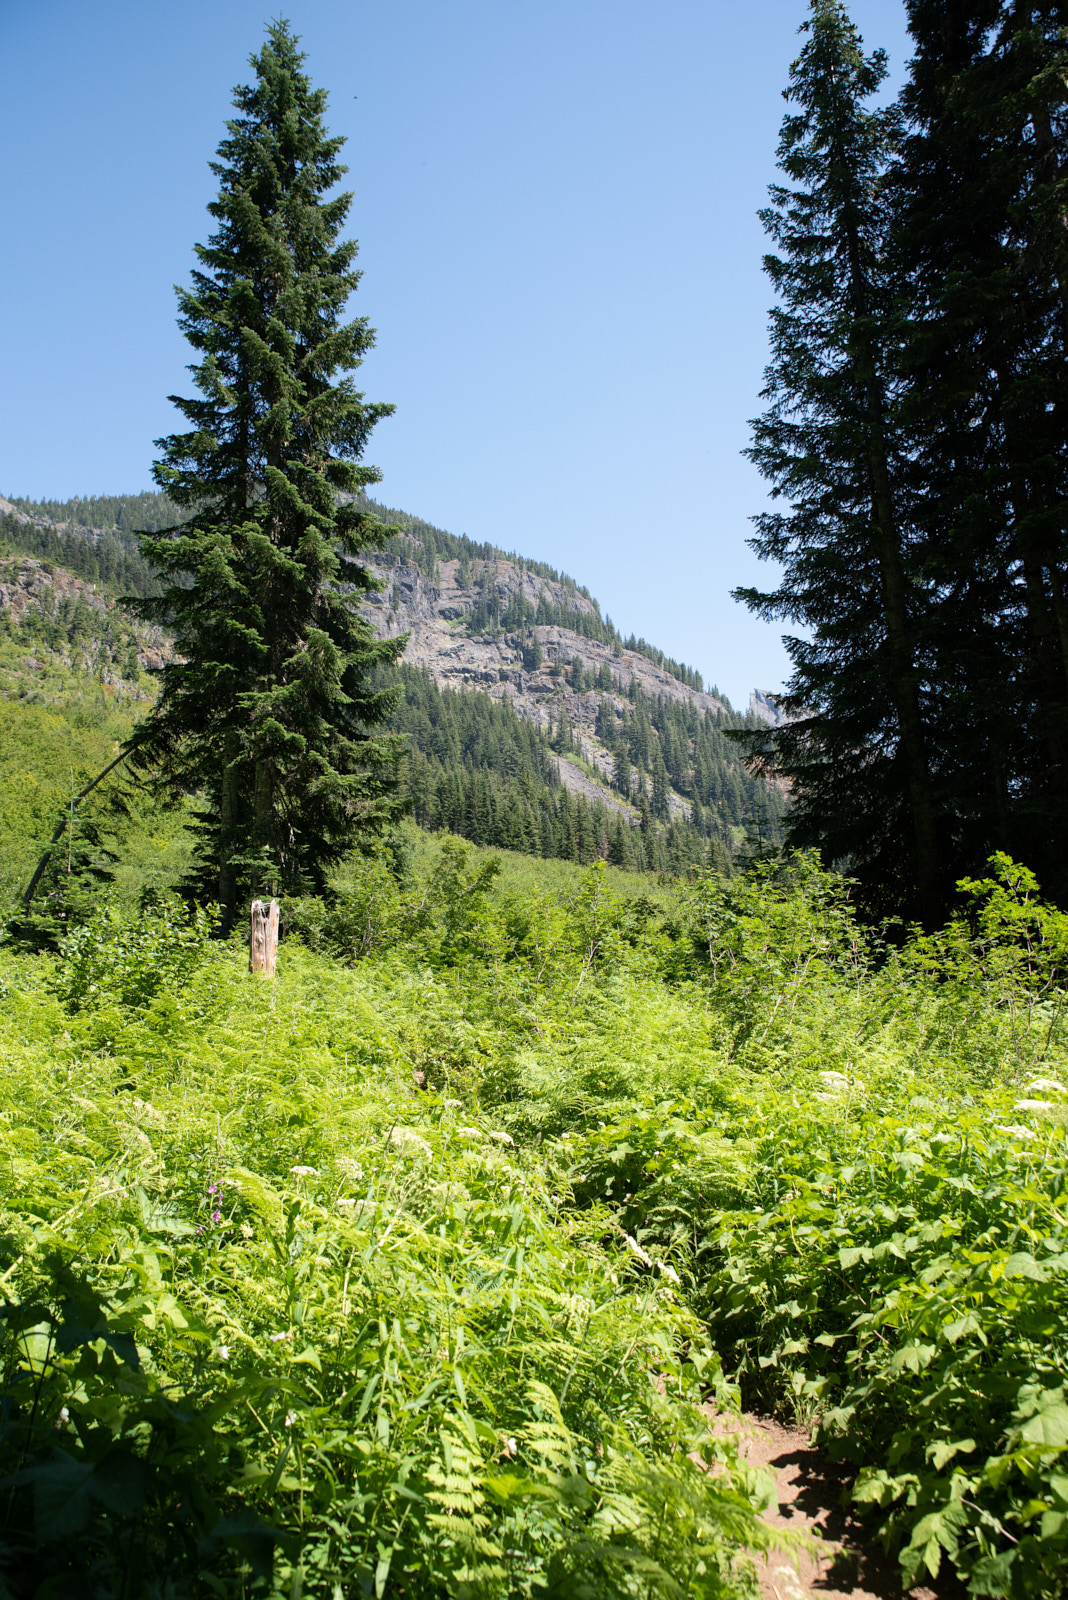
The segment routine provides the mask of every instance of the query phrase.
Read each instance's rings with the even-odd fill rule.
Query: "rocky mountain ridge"
[[[717,828],[737,836],[745,816],[763,811],[764,783],[750,777],[721,733],[744,722],[766,721],[776,708],[757,694],[745,720],[717,692],[705,689],[698,674],[641,640],[624,640],[587,590],[548,566],[449,534],[406,514],[371,505],[392,530],[384,546],[363,557],[380,581],[381,591],[362,602],[367,619],[385,636],[409,635],[404,666],[425,674],[439,690],[484,697],[535,728],[551,767],[570,794],[619,818],[693,824],[704,838]],[[151,593],[152,572],[143,562],[129,518],[149,514],[167,525],[178,512],[160,497],[85,503],[119,507],[114,527],[95,529],[79,522],[80,502],[42,507],[0,499],[0,530],[10,547],[47,552],[49,560],[23,556],[0,561],[0,611],[19,627],[30,612],[46,618],[89,606],[106,634],[114,601],[101,591]],[[167,639],[141,636],[125,641],[140,667],[161,665],[169,653]],[[95,664],[96,673],[114,673],[110,646]],[[60,559],[100,581],[62,571]],[[781,810],[782,794],[774,794],[771,812]]]
[[[622,713],[635,689],[648,699],[672,701],[725,720],[732,715],[726,702],[714,694],[693,689],[638,652],[585,636],[577,627],[531,621],[512,627],[478,628],[476,618],[488,603],[503,617],[514,616],[522,605],[536,618],[539,607],[573,611],[577,622],[601,617],[597,604],[567,583],[538,575],[514,560],[499,556],[470,564],[474,570],[465,575],[459,558],[436,562],[434,583],[414,562],[383,563],[372,558],[368,561],[384,588],[364,609],[384,636],[410,635],[404,662],[427,671],[439,687],[484,694],[497,701],[507,698],[520,716],[551,732],[565,718],[579,761],[558,756],[561,778],[573,792],[600,798],[616,809],[630,811],[625,801],[607,796],[595,777],[611,781],[615,758],[595,732],[605,700]],[[673,794],[672,814],[689,814],[688,802]],[[575,688],[575,664],[589,687]]]
[[[174,653],[164,630],[134,621],[123,608],[92,585],[64,569],[31,557],[0,557],[0,617],[35,646],[56,652],[61,664],[71,668],[76,662],[110,686],[130,691],[140,671],[159,669]],[[35,673],[42,665],[36,653],[22,656],[23,669]]]

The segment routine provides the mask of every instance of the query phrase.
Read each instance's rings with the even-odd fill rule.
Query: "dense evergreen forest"
[[[612,794],[631,802],[626,816],[607,803],[568,792],[561,782],[554,754],[576,758],[564,715],[547,731],[518,716],[508,700],[438,688],[428,674],[400,665],[402,696],[391,724],[410,746],[406,780],[416,822],[429,829],[446,829],[481,845],[494,845],[534,855],[588,863],[601,858],[627,869],[685,873],[710,863],[726,871],[746,824],[769,846],[779,838],[783,796],[745,771],[724,736],[725,722],[674,702],[650,701],[638,692],[619,716],[606,696],[599,715],[603,739],[617,754]],[[671,815],[668,778],[676,792],[690,796],[689,811]]]
[[[764,402],[749,454],[772,486],[773,508],[758,517],[754,549],[777,566],[777,586],[738,592],[760,616],[788,623],[793,671],[785,700],[795,719],[749,741],[757,760],[773,762],[793,785],[789,839],[846,865],[861,883],[869,915],[904,914],[936,927],[952,901],[954,883],[999,848],[1029,862],[1053,894],[1068,899],[1068,104],[1065,87],[1068,52],[1064,5],[987,0],[959,7],[940,0],[907,0],[913,54],[901,96],[887,102],[885,52],[867,51],[840,0],[815,0],[790,77],[778,156],[781,175],[761,216],[770,238],[765,266],[775,292]]]

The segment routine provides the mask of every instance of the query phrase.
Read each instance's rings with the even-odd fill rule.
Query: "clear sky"
[[[312,81],[330,90],[329,128],[344,135],[363,280],[351,307],[379,330],[360,379],[369,399],[394,401],[398,412],[376,430],[368,456],[385,474],[378,497],[451,530],[550,562],[587,584],[624,633],[634,631],[693,665],[743,706],[752,687],[779,688],[788,665],[779,634],[729,598],[735,584],[775,580],[747,550],[748,518],[766,503],[763,482],[741,455],[759,401],[770,291],[760,266],[764,242],[756,211],[765,201],[803,0],[332,0],[291,0],[284,10],[301,36]],[[0,147],[6,150],[0,286],[0,493],[56,498],[151,488],[152,441],[178,423],[166,395],[189,392],[188,350],[175,325],[174,283],[188,281],[194,241],[206,239],[214,181],[207,167],[270,14],[257,0],[182,0],[180,7],[135,0],[0,0]],[[869,47],[885,46],[897,81],[909,51],[900,0],[855,0],[852,11]]]

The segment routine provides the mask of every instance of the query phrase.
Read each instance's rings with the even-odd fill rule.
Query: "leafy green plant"
[[[1068,1126],[1064,1092],[1054,1079],[1040,1078],[1021,1099],[1018,1090],[931,1099],[918,1083],[865,1085],[826,1071],[807,1095],[777,1093],[723,1098],[715,1112],[676,1102],[603,1127],[573,1146],[578,1194],[613,1197],[642,1248],[675,1262],[693,1304],[748,1397],[815,1423],[826,1447],[854,1467],[854,1500],[878,1514],[881,1534],[900,1554],[906,1582],[917,1582],[949,1560],[977,1594],[1057,1595],[1065,1567],[1068,1526],[1062,1507],[1068,1427],[1062,1379],[1068,1357],[1068,1228],[1062,1207],[1068,1183]]]
[[[0,1086],[0,1275],[5,1404],[0,1441],[9,1538],[35,1583],[95,1582],[107,1592],[219,1592],[496,1595],[727,1595],[746,1592],[744,1547],[761,1549],[760,1491],[696,1407],[712,1394],[731,1406],[719,1361],[749,1397],[809,1420],[852,1470],[854,1493],[916,1581],[950,1561],[977,1594],[1057,1596],[1064,1564],[1065,1185],[1068,1102],[1060,1009],[1060,922],[1015,867],[998,861],[948,929],[887,952],[858,935],[843,886],[811,861],[762,864],[732,885],[649,891],[603,867],[580,872],[418,839],[411,863],[383,853],[349,863],[335,899],[291,906],[275,984],[247,975],[243,952],[211,937],[211,921],[168,901],[135,917],[108,906],[54,960],[0,951],[0,1049],[9,1068]]]
[[[151,896],[133,919],[113,902],[102,907],[83,924],[71,930],[62,943],[56,981],[58,994],[74,1010],[109,997],[124,1007],[141,1007],[165,989],[179,990],[197,966],[209,958],[212,937],[219,923],[217,908],[190,907],[173,897]]]
[[[743,1550],[764,1548],[769,1535],[757,1512],[766,1488],[741,1468],[730,1441],[713,1439],[698,1403],[710,1389],[731,1404],[715,1354],[668,1276],[650,1271],[601,1213],[570,1214],[560,1166],[516,1150],[508,1133],[475,1107],[412,1088],[400,1037],[378,998],[396,991],[394,969],[368,990],[365,966],[347,969],[287,946],[274,987],[244,973],[239,955],[194,925],[161,986],[145,982],[183,927],[176,913],[152,945],[149,922],[105,917],[45,983],[39,964],[16,962],[1,1027],[10,1068],[0,1093],[3,1188],[0,1345],[6,1412],[0,1443],[5,1538],[22,1588],[94,1586],[108,1594],[263,1593],[418,1595],[740,1596],[751,1588]]]

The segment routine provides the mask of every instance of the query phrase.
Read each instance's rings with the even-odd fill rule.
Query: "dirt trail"
[[[758,1557],[757,1566],[762,1600],[903,1600],[906,1593],[910,1600],[962,1600],[966,1592],[950,1572],[903,1592],[897,1559],[886,1557],[871,1539],[869,1528],[839,1503],[847,1477],[814,1446],[805,1430],[787,1427],[769,1419],[745,1416],[740,1423],[718,1415],[712,1422],[717,1432],[737,1434],[741,1456],[749,1465],[768,1469],[776,1479],[778,1504],[764,1514],[770,1524],[817,1537],[827,1547],[814,1555],[800,1554],[796,1567],[789,1554],[772,1552],[766,1562]]]

